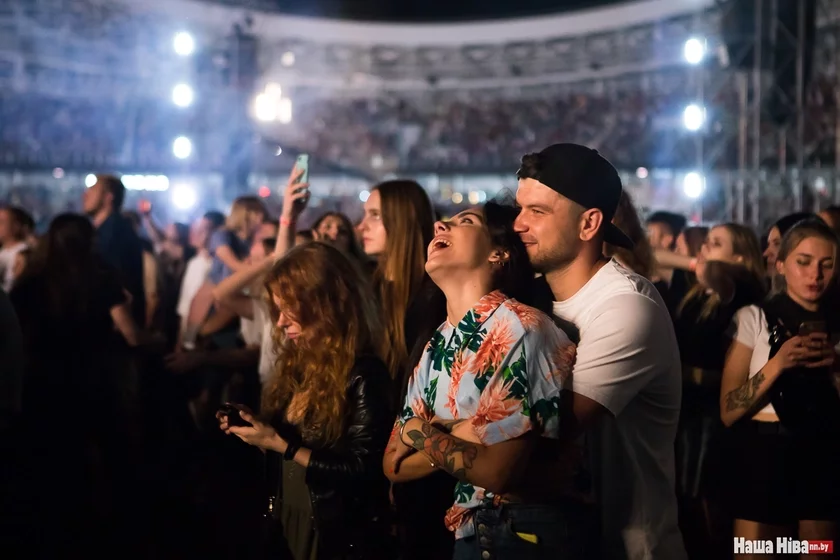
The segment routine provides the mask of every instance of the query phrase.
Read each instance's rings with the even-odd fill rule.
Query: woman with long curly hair
[[[264,283],[271,299],[274,322],[274,343],[278,357],[275,373],[265,390],[259,419],[244,407],[218,414],[222,429],[250,444],[282,455],[282,482],[277,495],[285,539],[293,559],[379,559],[386,554],[388,484],[379,467],[393,419],[390,403],[390,375],[383,361],[386,352],[383,331],[371,289],[358,267],[340,250],[323,242],[313,242],[294,248],[271,268]],[[242,427],[229,422],[230,414],[238,414],[249,426]]]

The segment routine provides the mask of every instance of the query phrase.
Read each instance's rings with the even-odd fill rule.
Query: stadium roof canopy
[[[553,14],[624,3],[628,0],[432,0],[203,0],[210,2],[264,11],[271,11],[294,15],[324,18],[399,23],[441,23],[514,18]]]

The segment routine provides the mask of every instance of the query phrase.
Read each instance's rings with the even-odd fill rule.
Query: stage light
[[[284,124],[289,124],[292,120],[292,104],[291,99],[287,98],[281,98],[277,107],[277,117],[280,122]]]
[[[271,122],[277,120],[277,107],[276,100],[271,96],[265,93],[261,93],[256,96],[254,106],[254,114],[257,119],[263,122]]]
[[[636,171],[636,175],[638,179],[643,179],[647,178],[649,174],[648,170],[644,167],[638,167]]]
[[[87,174],[85,178],[85,184],[87,188],[89,188],[95,185],[97,181],[97,178],[95,174]]]
[[[364,203],[365,202],[369,199],[370,193],[369,191],[365,190],[364,190],[359,193],[359,197],[360,201]]]
[[[262,198],[267,198],[271,195],[271,191],[269,187],[264,185],[258,188],[258,195]]]
[[[172,93],[172,100],[175,105],[179,107],[187,107],[191,105],[194,99],[194,93],[192,88],[186,84],[182,83],[174,86]]]
[[[172,190],[172,202],[175,207],[180,210],[185,211],[192,209],[196,205],[197,199],[197,194],[194,188],[184,184],[174,186]]]
[[[174,155],[179,159],[185,159],[191,156],[192,150],[192,144],[189,138],[182,136],[176,138],[173,144],[172,150]]]
[[[464,198],[462,193],[456,192],[452,195],[451,199],[453,203],[458,204],[462,203]]]
[[[686,129],[690,131],[698,131],[703,127],[706,117],[706,112],[704,107],[696,104],[690,104],[684,109],[683,116],[683,123]]]
[[[286,51],[281,57],[281,64],[286,67],[292,67],[295,63],[295,54],[290,51]]]
[[[700,63],[704,59],[706,50],[705,41],[698,38],[690,38],[685,43],[683,52],[685,60],[690,64],[695,65]]]
[[[174,52],[181,56],[188,56],[194,53],[195,46],[194,39],[189,33],[183,32],[179,32],[174,36],[173,43]]]
[[[705,178],[699,173],[695,172],[691,172],[686,174],[683,180],[683,189],[686,196],[693,199],[696,199],[700,197],[705,189]]]

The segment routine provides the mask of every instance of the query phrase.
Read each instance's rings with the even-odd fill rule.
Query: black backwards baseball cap
[[[538,153],[530,154],[523,157],[521,166],[516,175],[520,178],[532,178],[587,209],[598,208],[605,218],[602,227],[605,242],[627,249],[633,249],[634,245],[630,238],[617,227],[612,222],[622,194],[622,184],[617,171],[612,164],[594,149],[571,143],[558,143],[550,146]]]

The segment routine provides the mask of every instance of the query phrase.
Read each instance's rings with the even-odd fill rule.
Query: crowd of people
[[[11,496],[0,536],[27,557],[62,557],[118,550],[121,557],[161,558],[203,555],[220,558],[371,559],[583,558],[676,560],[732,557],[732,540],[833,540],[840,515],[840,388],[835,264],[840,208],[780,217],[762,242],[753,230],[735,223],[687,228],[685,217],[661,211],[641,221],[612,164],[590,147],[556,143],[521,158],[515,200],[495,199],[445,217],[437,214],[424,188],[412,180],[390,180],[373,186],[357,224],[338,212],[325,212],[308,230],[299,227],[310,196],[304,170],[291,171],[279,217],[271,217],[259,197],[240,196],[226,215],[208,208],[191,223],[159,224],[154,207],[124,210],[125,186],[114,176],[100,175],[82,199],[83,214],[59,213],[39,237],[26,207],[0,207],[0,426],[4,431],[3,493]]]
[[[545,85],[531,88],[513,99],[500,90],[465,92],[430,91],[422,95],[395,95],[347,98],[303,90],[294,96],[294,124],[267,132],[272,141],[312,154],[319,161],[368,172],[498,172],[516,163],[509,154],[525,151],[529,146],[569,140],[597,147],[622,169],[651,168],[683,168],[696,164],[695,136],[684,130],[681,111],[693,97],[685,71],[672,72],[665,78],[639,76],[637,88],[626,84],[614,91],[607,83],[599,94],[590,86],[573,87]],[[250,139],[258,130],[243,133],[229,116],[231,104],[247,104],[246,99],[205,98],[193,109],[179,110],[166,99],[144,98],[90,100],[28,93],[0,95],[0,160],[15,165],[108,166],[165,170],[178,163],[171,150],[174,137],[190,136],[199,166],[218,171],[232,164],[231,137]],[[813,83],[807,99],[806,146],[808,163],[828,164],[835,159],[836,87],[822,78]],[[738,97],[733,88],[724,88],[708,101],[710,139],[724,130],[735,130],[738,117]],[[737,150],[734,142],[714,163],[718,168],[737,169]],[[778,158],[779,148],[770,141],[764,145],[763,157],[769,166]],[[645,80],[659,85],[642,86]]]

